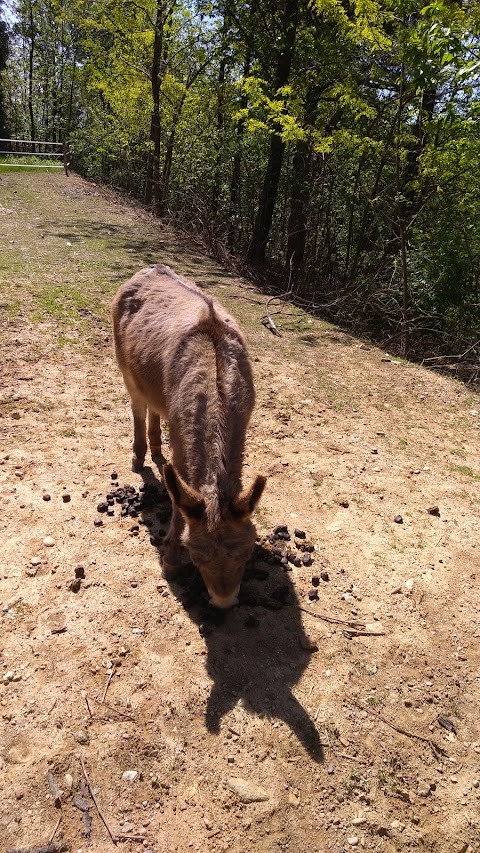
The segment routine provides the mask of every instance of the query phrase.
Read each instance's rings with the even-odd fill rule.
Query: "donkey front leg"
[[[170,526],[169,530],[163,542],[163,551],[162,558],[163,576],[167,579],[173,579],[178,572],[181,566],[181,548],[180,539],[184,525],[184,519],[177,507],[173,504]]]
[[[144,462],[147,449],[146,432],[146,420],[147,408],[146,404],[140,401],[132,399],[131,403],[134,425],[134,438],[133,447],[132,470],[137,473],[142,470],[144,466]]]

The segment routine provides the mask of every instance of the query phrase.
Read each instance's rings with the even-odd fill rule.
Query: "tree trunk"
[[[245,129],[245,119],[240,119],[237,124],[236,131],[236,138],[231,177],[230,184],[230,193],[228,215],[228,226],[227,241],[229,248],[233,248],[235,244],[237,233],[237,224],[239,213],[240,203],[241,170],[242,156],[242,146]],[[243,79],[247,78],[250,72],[252,50],[250,38],[247,46],[243,71]],[[241,111],[247,108],[248,101],[247,96],[242,94],[239,105]]]
[[[291,284],[295,281],[301,268],[305,252],[309,203],[312,189],[313,136],[320,97],[322,92],[327,87],[316,84],[310,84],[306,92],[305,103],[304,125],[306,132],[305,138],[297,142],[293,158],[292,167],[290,199],[290,212],[287,225],[286,268]],[[341,110],[337,109],[325,129],[325,135],[331,133],[340,120]]]
[[[161,119],[160,100],[161,86],[165,64],[164,28],[173,11],[173,4],[168,8],[163,0],[157,0],[154,33],[153,55],[150,74],[153,105],[150,129],[150,138],[153,145],[153,150],[149,152],[147,162],[147,180],[145,194],[146,203],[152,203],[153,214],[160,216],[161,200],[160,155],[161,137]]]
[[[36,132],[33,105],[34,62],[35,42],[35,35],[33,15],[33,2],[30,0],[29,7],[29,34],[30,38],[29,57],[28,86],[28,105],[30,124],[30,133],[32,141],[36,139]],[[35,146],[33,146],[34,152],[35,150]]]
[[[255,264],[261,265],[265,262],[266,249],[270,233],[285,149],[285,143],[280,134],[282,128],[278,127],[271,135],[269,155],[252,235],[247,253],[248,260]],[[286,0],[285,5],[283,44],[278,55],[275,82],[275,92],[288,83],[294,52],[297,26],[298,22],[299,0]]]
[[[225,14],[222,30],[222,56],[219,67],[218,82],[217,86],[218,96],[217,105],[216,152],[214,172],[211,199],[211,213],[214,220],[216,219],[218,212],[221,189],[222,144],[223,133],[225,125],[225,83],[227,60],[227,50],[228,20]]]

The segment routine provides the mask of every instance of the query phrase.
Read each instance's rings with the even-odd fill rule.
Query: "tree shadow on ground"
[[[145,238],[134,238],[124,225],[117,225],[107,221],[84,219],[75,219],[71,224],[62,220],[48,219],[38,225],[44,237],[56,238],[74,246],[93,241],[100,241],[110,249],[127,252],[131,258],[128,264],[119,262],[112,269],[111,279],[115,281],[123,281],[135,272],[155,263],[166,264],[185,276],[190,277],[202,290],[218,286],[218,280],[212,278],[212,270],[208,268],[208,259],[191,256],[192,249],[186,238],[173,238],[168,234],[159,233],[157,238],[147,231]],[[184,252],[179,255],[178,250],[182,245]],[[201,264],[207,269],[202,271]],[[187,261],[190,253],[190,262]],[[208,279],[202,280],[206,275]]]
[[[253,557],[246,569],[239,596],[239,606],[227,611],[219,611],[208,604],[209,596],[200,574],[191,563],[185,565],[176,580],[169,583],[170,590],[204,637],[207,649],[207,671],[213,683],[206,711],[206,726],[210,732],[219,734],[221,719],[240,702],[246,711],[266,718],[283,720],[302,744],[313,760],[322,762],[323,753],[318,732],[313,721],[292,692],[310,662],[311,653],[301,646],[305,639],[298,598],[288,573],[284,572],[281,566],[270,563],[271,554],[257,544]],[[142,513],[142,520],[150,529],[152,545],[156,548],[161,562],[161,544],[170,513],[168,496],[163,484],[150,467],[142,470],[145,494],[149,496]]]

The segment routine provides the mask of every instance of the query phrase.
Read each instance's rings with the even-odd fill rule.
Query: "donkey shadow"
[[[191,562],[185,565],[175,580],[169,582],[170,591],[182,605],[191,620],[197,625],[207,647],[207,671],[213,683],[206,710],[206,726],[210,732],[219,734],[221,719],[240,702],[246,711],[264,718],[283,720],[315,762],[322,762],[324,757],[319,735],[313,721],[292,692],[310,662],[311,653],[301,646],[305,637],[297,594],[288,574],[279,566],[271,563],[271,554],[257,544],[252,559],[246,568],[239,595],[239,605],[226,612],[209,606],[209,596],[200,574]],[[152,545],[157,548],[161,563],[161,539],[168,525],[169,501],[164,485],[150,467],[140,471],[146,490],[159,496],[161,505],[142,512],[143,520],[150,528]]]

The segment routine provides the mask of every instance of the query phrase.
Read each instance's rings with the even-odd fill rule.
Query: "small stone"
[[[305,553],[304,553],[302,557],[302,564],[308,567],[312,564],[312,560],[311,555],[307,552]]]
[[[311,579],[312,586],[314,587],[318,587],[320,582],[320,577],[316,576],[313,576]]]
[[[68,587],[69,590],[75,593],[78,593],[81,587],[81,579],[77,577],[73,580],[69,582]]]
[[[65,786],[69,791],[72,790],[73,786],[73,778],[71,774],[67,772],[64,776],[64,780]]]
[[[112,481],[117,480],[118,476],[117,472],[112,472],[110,476]]]
[[[362,825],[366,823],[366,818],[362,816],[358,816],[351,820],[353,821],[351,822],[353,826],[357,826]]]
[[[429,783],[427,782],[420,782],[417,789],[417,795],[420,797],[425,798],[429,796],[431,792],[431,787]]]
[[[349,501],[347,500],[343,500],[339,502],[339,505],[344,508],[349,508]]]
[[[354,846],[358,845],[359,841],[359,838],[356,836],[351,836],[347,838],[347,843],[352,846]]]
[[[8,671],[2,676],[2,681],[6,684],[13,680],[14,675],[13,671]]]
[[[106,502],[100,502],[97,506],[97,510],[99,513],[103,513],[107,512],[108,508],[108,503]]]
[[[97,527],[103,526],[103,520],[100,518],[96,518],[94,521],[94,526]]]
[[[440,514],[439,507],[435,505],[428,508],[427,509],[427,513],[433,516],[440,517]]]
[[[63,503],[69,503],[71,500],[71,495],[67,493],[65,493],[62,495],[62,499]]]
[[[45,492],[42,496],[42,499],[46,502],[47,502],[51,500],[51,498],[50,494],[46,493]]]
[[[472,786],[476,789],[478,789],[480,786],[480,780],[476,779],[474,781],[473,779]]]
[[[399,524],[403,524],[403,517],[400,515],[396,515],[393,520],[394,520],[395,523]]]
[[[294,536],[299,539],[304,539],[306,538],[306,534],[305,531],[297,529],[294,529]]]
[[[405,583],[405,587],[408,591],[412,591],[413,589],[414,583],[414,579],[408,579]]]
[[[458,783],[458,778],[455,776],[450,776],[450,781],[455,784]]]
[[[85,579],[85,570],[83,566],[79,565],[75,567],[75,577],[78,579]]]
[[[318,644],[312,638],[305,634],[300,640],[300,644],[302,648],[308,651],[314,652],[318,651]]]
[[[330,775],[332,775],[334,773],[334,769],[333,765],[328,765],[327,769],[327,773]]]
[[[78,731],[74,733],[74,738],[77,742],[78,743],[82,745],[87,745],[91,742],[90,741],[88,733],[84,730],[78,730]]]
[[[47,547],[53,547],[55,544],[55,540],[50,536],[48,536],[43,539],[43,544]]]
[[[323,581],[328,582],[329,580],[329,575],[327,571],[322,571],[320,576]]]
[[[25,790],[19,786],[15,786],[13,789],[14,795],[17,801],[18,800],[22,800],[25,795]]]
[[[133,782],[138,778],[138,771],[134,770],[126,770],[122,775],[122,780],[132,783]]]
[[[269,794],[261,787],[247,780],[237,777],[228,777],[226,784],[236,794],[242,802],[247,803],[266,801],[269,800]]]
[[[32,557],[30,560],[30,564],[35,567],[40,565],[42,561],[41,558],[37,557]]]
[[[314,601],[318,600],[319,596],[318,595],[318,590],[315,588],[311,588],[308,593],[308,596],[309,600]]]
[[[438,715],[437,718],[439,725],[446,729],[446,730],[455,734],[456,732],[456,728],[453,722],[447,717],[443,715]]]

